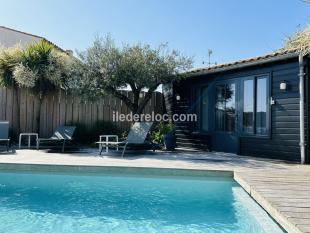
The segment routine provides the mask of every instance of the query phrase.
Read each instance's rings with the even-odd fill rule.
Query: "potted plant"
[[[152,139],[158,143],[160,143],[164,148],[164,149],[169,151],[174,150],[176,146],[175,127],[173,123],[169,123],[161,122],[157,124],[153,132],[152,133]]]

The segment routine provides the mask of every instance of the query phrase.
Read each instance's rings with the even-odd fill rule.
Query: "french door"
[[[213,146],[214,150],[235,153],[239,153],[239,136],[266,137],[270,134],[270,106],[269,102],[270,96],[270,80],[269,75],[258,75],[242,78],[240,78],[233,81],[224,82],[215,84],[214,88],[214,111],[214,133]]]
[[[231,82],[221,83],[215,85],[215,118],[214,116],[215,123],[215,127],[213,145],[213,149],[216,151],[220,151],[234,153],[238,153],[238,139],[237,135],[238,125],[238,117],[237,95],[239,87],[236,82],[232,81]]]

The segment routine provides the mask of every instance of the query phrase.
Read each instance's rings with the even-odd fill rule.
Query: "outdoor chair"
[[[60,151],[64,152],[65,148],[65,145],[67,141],[71,141],[72,139],[72,137],[76,128],[75,126],[60,126],[58,127],[57,127],[53,135],[49,138],[38,138],[37,141],[37,149],[39,150],[41,141],[42,142],[61,142],[62,144],[62,150]]]
[[[110,146],[119,147],[123,148],[121,156],[123,157],[128,147],[130,147],[137,148],[142,147],[144,151],[146,146],[151,147],[154,152],[155,148],[155,145],[151,142],[147,142],[146,139],[149,132],[153,124],[153,122],[135,122],[130,131],[127,137],[127,139],[121,142],[105,141],[100,141],[95,143],[102,145],[101,146],[99,152],[100,156],[105,145],[106,146]]]
[[[10,147],[9,130],[9,122],[5,121],[0,121],[0,140],[1,144],[3,141],[6,145],[6,149],[8,152]]]

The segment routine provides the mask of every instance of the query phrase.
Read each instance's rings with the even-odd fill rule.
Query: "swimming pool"
[[[248,195],[232,178],[224,177],[145,177],[118,175],[77,175],[37,173],[3,172],[0,176],[0,233],[12,232],[35,233],[44,232],[71,233],[133,232],[137,233],[154,232],[218,232],[271,233],[283,232],[280,228],[256,202],[251,199]]]

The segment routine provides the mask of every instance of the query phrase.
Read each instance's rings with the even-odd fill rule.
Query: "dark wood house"
[[[271,54],[207,68],[196,69],[186,73],[186,78],[180,81],[164,87],[167,108],[170,113],[188,113],[197,115],[197,121],[189,122],[176,122],[177,146],[183,148],[192,148],[233,153],[252,156],[272,158],[302,162],[309,162],[309,155],[308,144],[309,132],[308,128],[309,122],[309,75],[308,71],[309,61],[307,56],[301,56],[295,51]],[[302,87],[302,93],[299,87],[300,83]],[[304,110],[299,108],[304,104]]]

